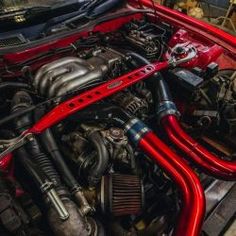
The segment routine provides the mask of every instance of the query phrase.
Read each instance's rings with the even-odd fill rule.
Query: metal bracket
[[[31,133],[24,133],[19,136],[19,137],[9,140],[3,140],[1,147],[6,147],[6,149],[2,152],[0,154],[0,160],[8,154],[21,147],[29,141],[34,138],[34,135]],[[4,143],[5,141],[5,145]]]

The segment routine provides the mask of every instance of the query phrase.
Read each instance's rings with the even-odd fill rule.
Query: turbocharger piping
[[[205,211],[205,202],[204,191],[201,185],[200,181],[194,172],[178,155],[171,151],[169,147],[162,142],[147,126],[137,119],[133,119],[128,123],[126,125],[126,131],[129,137],[134,143],[138,147],[162,168],[176,184],[182,195],[182,209],[180,215],[179,221],[174,231],[175,235],[182,236],[197,236],[200,234],[201,228],[203,222]]]
[[[218,178],[226,180],[236,180],[236,162],[232,160],[232,162],[224,160],[210,152],[187,134],[182,128],[178,119],[179,113],[175,105],[172,100],[168,87],[163,78],[159,75],[157,79],[159,84],[157,87],[158,99],[158,117],[164,129],[170,140],[194,162],[206,172],[206,173]],[[165,95],[170,94],[167,96]]]

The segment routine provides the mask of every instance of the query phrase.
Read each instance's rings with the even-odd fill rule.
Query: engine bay
[[[236,192],[234,182],[236,178],[235,158],[236,136],[236,68],[225,68],[222,58],[230,58],[224,48],[186,30],[146,15],[136,14],[103,23],[96,30],[85,32],[67,41],[67,45],[52,49],[21,59],[10,54],[0,64],[1,81],[0,86],[0,144],[1,151],[0,158],[0,207],[1,235],[127,235],[197,235],[202,231],[207,235],[211,235],[205,225],[212,223],[211,214],[225,197]],[[223,231],[235,214],[235,208],[231,206],[231,215],[227,216],[219,231]],[[220,198],[215,203],[210,196],[221,188]],[[207,207],[204,224],[205,203]],[[232,196],[225,201],[234,201]]]

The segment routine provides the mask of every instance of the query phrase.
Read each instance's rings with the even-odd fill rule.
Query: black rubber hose
[[[108,166],[109,162],[109,153],[105,144],[103,140],[103,138],[99,131],[95,131],[91,133],[90,133],[88,137],[92,144],[95,148],[97,152],[97,158],[95,163],[90,170],[88,178],[89,186],[95,186],[100,182],[101,178],[103,175]]]
[[[31,155],[31,158],[36,162],[39,167],[52,182],[54,183],[55,187],[61,187],[61,183],[60,178],[57,172],[52,164],[50,160],[42,150],[41,146],[40,145],[37,140],[38,139],[33,139],[33,140],[28,143],[27,142],[26,148],[27,152]],[[19,112],[28,108],[33,104],[32,100],[30,96],[27,92],[23,91],[18,91],[13,98],[12,103],[12,114],[16,113],[14,112]],[[28,113],[15,120],[15,124],[16,130],[20,133],[21,133],[29,128],[30,128],[33,123],[32,113]]]
[[[41,147],[37,140],[35,138],[26,145],[26,149],[31,156],[32,158],[39,167],[45,174],[53,183],[56,188],[58,188],[62,186],[61,181],[59,176],[56,170],[52,164],[50,160],[47,155],[43,152]]]
[[[70,189],[73,192],[77,190],[81,187],[80,186],[79,184],[72,174],[65,162],[63,158],[56,142],[52,133],[50,129],[47,129],[41,136],[41,140],[44,146],[47,151],[51,156],[55,164],[63,179],[65,183]]]
[[[167,101],[171,101],[172,103],[172,99],[173,100],[170,92],[169,87],[164,79],[161,75],[162,74],[158,74],[157,76],[158,78],[156,84],[157,82],[156,87],[157,99],[158,103],[162,103]]]
[[[30,89],[30,87],[27,83],[13,82],[2,82],[0,85],[0,90],[5,89],[13,88],[22,89]]]
[[[5,125],[5,124],[14,120],[19,117],[31,112],[34,110],[35,110],[36,106],[33,106],[29,107],[23,110],[23,109],[13,113],[14,114],[11,114],[5,117],[0,120],[0,126]]]
[[[137,53],[127,50],[126,51],[125,55],[126,53],[126,55],[131,57],[131,58],[135,60],[136,64],[137,63],[139,64],[135,66],[143,66],[149,64],[151,64],[151,62],[147,59],[141,55]]]
[[[45,174],[38,168],[37,169],[37,165],[31,161],[29,156],[24,147],[20,147],[14,151],[14,155],[18,156],[17,157],[16,160],[20,162],[21,164],[25,169],[31,176],[39,188],[44,184],[46,180],[48,180]],[[13,131],[8,130],[4,130],[2,133],[4,137],[8,139],[16,137],[16,136]],[[1,178],[1,174],[0,172],[0,176]],[[1,183],[0,185],[1,187]]]
[[[37,169],[37,165],[30,160],[28,154],[24,148],[19,148],[19,149],[15,151],[17,157],[20,162],[26,170],[31,176],[38,186],[40,189],[47,180],[48,182],[48,180],[45,174],[38,168]]]

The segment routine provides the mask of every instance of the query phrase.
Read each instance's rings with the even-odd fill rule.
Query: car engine
[[[236,69],[222,69],[219,60],[224,53],[224,49],[218,45],[194,36],[185,30],[140,14],[125,17],[119,24],[115,20],[108,22],[111,29],[104,23],[103,30],[95,30],[82,34],[66,46],[55,48],[13,64],[6,61],[0,64],[1,82],[0,91],[0,146],[1,150],[0,169],[0,235],[56,235],[60,236],[91,235],[139,236],[144,235],[198,235],[190,233],[190,227],[197,232],[202,229],[205,235],[214,235],[207,232],[217,205],[228,194],[236,190],[234,183],[236,176],[235,160],[236,132]],[[236,212],[231,208],[231,215],[225,216],[225,221],[220,225],[225,227]],[[220,199],[215,200],[210,197],[221,187]],[[205,204],[205,194],[207,209],[204,224]],[[225,201],[234,201],[232,196]]]

